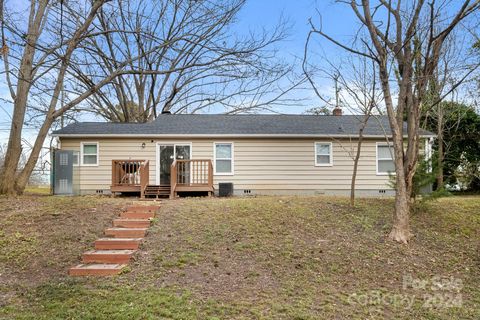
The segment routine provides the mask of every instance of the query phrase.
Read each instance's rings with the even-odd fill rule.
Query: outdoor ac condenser
[[[233,183],[219,183],[219,196],[221,197],[225,197],[232,196],[233,194]]]

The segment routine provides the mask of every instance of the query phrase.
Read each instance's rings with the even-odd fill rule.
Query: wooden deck
[[[206,192],[209,196],[213,195],[214,190],[213,185],[213,167],[211,159],[192,159],[190,160],[178,160],[174,161],[171,167],[171,193],[170,198],[175,198],[178,196],[178,192]]]
[[[116,193],[129,192],[140,193],[140,198],[153,197],[164,197],[177,198],[179,192],[185,193],[192,192],[206,192],[209,196],[213,195],[214,190],[213,183],[213,165],[211,159],[192,159],[188,160],[176,160],[171,164],[170,181],[170,185],[160,185],[150,184],[149,179],[149,160],[112,160],[112,178],[111,191],[114,196]]]

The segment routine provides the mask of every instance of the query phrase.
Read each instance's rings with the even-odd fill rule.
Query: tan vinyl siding
[[[131,159],[150,160],[150,184],[156,184],[156,144],[161,142],[170,143],[192,143],[192,159],[213,159],[214,147],[214,142],[232,142],[234,146],[234,175],[214,176],[215,188],[218,188],[218,182],[233,182],[236,190],[246,189],[257,190],[303,190],[314,191],[337,190],[349,190],[350,186],[353,167],[353,158],[356,146],[356,140],[320,139],[192,139],[175,140],[171,139],[163,140],[155,139],[153,143],[150,138],[140,139],[111,138],[105,139],[73,139],[61,138],[61,148],[67,150],[80,150],[80,142],[99,142],[99,167],[80,167],[80,186],[81,190],[109,189],[111,182],[111,160]],[[366,139],[363,144],[357,177],[357,189],[365,190],[391,189],[388,185],[389,176],[376,174],[376,143],[382,140]],[[315,142],[333,142],[333,166],[315,166]],[[144,141],[146,145],[143,150],[141,146]]]
[[[78,168],[80,179],[80,190],[109,190],[111,184],[112,160],[130,159],[139,160],[150,160],[150,182],[155,184],[155,144],[148,142],[151,140],[125,139],[61,139],[61,149],[66,150],[71,150],[80,151],[80,146],[81,142],[99,142],[99,166],[79,166]],[[141,146],[143,142],[147,143],[144,150]]]

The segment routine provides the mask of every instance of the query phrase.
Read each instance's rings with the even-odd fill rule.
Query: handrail
[[[149,183],[149,160],[146,160],[142,165],[139,170],[140,172],[140,186],[141,198],[144,198],[144,193],[146,188]]]
[[[170,177],[170,189],[171,195],[170,193],[170,198],[174,198],[175,196],[175,191],[177,184],[177,161],[179,160],[174,160],[171,166]]]
[[[211,186],[213,189],[213,164],[211,160],[209,162],[208,182],[209,186]]]

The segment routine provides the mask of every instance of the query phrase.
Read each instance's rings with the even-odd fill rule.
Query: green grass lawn
[[[37,319],[385,319],[480,319],[480,197],[453,197],[439,199],[419,205],[412,217],[412,227],[416,236],[409,245],[399,245],[386,239],[391,223],[393,199],[362,199],[356,208],[350,208],[347,199],[332,197],[270,197],[222,199],[205,198],[165,201],[140,251],[124,274],[108,278],[70,278],[66,276],[67,268],[79,262],[82,252],[91,248],[94,241],[131,199],[96,197],[57,197],[30,195],[14,199],[0,198],[0,318]],[[405,283],[406,279],[417,281]]]

